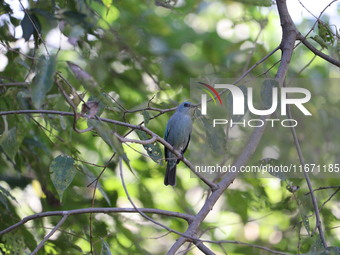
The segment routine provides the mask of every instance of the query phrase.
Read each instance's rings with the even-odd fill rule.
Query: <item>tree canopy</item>
[[[0,251],[4,254],[178,254],[326,254],[340,254],[339,196],[340,142],[338,131],[340,126],[339,49],[339,31],[326,10],[340,4],[337,0],[327,2],[317,15],[297,23],[292,20],[285,0],[218,0],[156,1],[68,0],[14,0],[0,2]],[[259,79],[258,94],[266,104],[272,100],[266,89],[289,87],[294,79],[303,83],[313,92],[308,107],[313,117],[305,117],[295,108],[288,112],[287,119],[297,118],[299,125],[291,128],[263,126],[240,129],[233,135],[234,128],[218,127],[223,137],[213,134],[211,125],[201,114],[196,116],[192,138],[202,143],[191,142],[184,157],[162,138],[167,122],[179,103],[192,99],[190,84],[199,80],[212,84],[219,79],[226,80],[242,89],[251,81]],[[224,154],[217,157],[238,169],[247,165],[296,165],[301,175],[297,179],[281,173],[265,178],[234,173],[210,178],[195,176],[191,159],[205,157],[208,149],[223,146]],[[165,187],[163,181],[165,172],[164,145],[179,158],[176,187]],[[232,103],[230,96],[224,95],[229,107]],[[239,121],[246,119],[248,114],[233,119]],[[315,177],[316,170],[327,174]],[[308,11],[302,2],[295,2]]]

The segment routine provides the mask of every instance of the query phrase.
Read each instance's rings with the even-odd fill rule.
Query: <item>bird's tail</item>
[[[166,172],[164,180],[164,184],[167,185],[175,186],[176,184],[176,161],[172,162],[173,161],[168,161]]]

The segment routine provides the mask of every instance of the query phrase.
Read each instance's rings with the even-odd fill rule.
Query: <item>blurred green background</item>
[[[170,2],[163,1],[57,0],[51,1],[24,1],[6,1],[0,3],[0,111],[39,109],[73,112],[62,92],[67,94],[80,112],[83,105],[77,95],[83,96],[84,100],[99,102],[100,116],[137,125],[144,121],[147,128],[162,136],[168,119],[173,112],[160,113],[153,110],[132,111],[150,106],[162,109],[169,109],[190,98],[190,78],[216,77],[223,78],[237,78],[281,43],[281,29],[275,3],[264,0],[253,1],[193,0]],[[87,187],[100,173],[115,151],[117,152],[100,178],[94,200],[94,207],[131,207],[120,181],[118,163],[119,157],[124,157],[124,179],[131,197],[137,206],[194,214],[198,212],[209,194],[207,187],[196,178],[190,178],[190,170],[181,162],[178,167],[177,186],[173,188],[163,186],[165,165],[162,159],[155,163],[140,144],[120,144],[109,135],[112,130],[124,136],[130,129],[110,124],[97,126],[93,131],[79,134],[72,129],[73,118],[59,115],[7,115],[0,118],[0,222],[1,230],[15,223],[25,216],[44,211],[88,208],[92,206],[93,186]],[[304,179],[281,180],[277,178],[235,179],[203,222],[198,234],[201,238],[216,241],[230,240],[254,244],[289,253],[322,254],[313,252],[321,247],[320,240],[315,228],[315,215]],[[93,254],[165,254],[178,237],[146,220],[137,214],[95,214],[92,221]],[[321,96],[311,102],[312,112],[318,112],[319,117],[306,127],[296,128],[306,160],[311,154],[319,156],[315,163],[326,164],[339,162],[339,148],[329,147],[339,143],[340,103],[338,84],[319,84]],[[90,254],[90,223],[88,214],[70,217],[38,254]],[[15,230],[0,237],[0,249],[3,254],[29,254],[61,218],[47,217],[34,220]],[[288,77],[320,79],[327,78],[340,78],[339,69],[319,58],[300,44],[295,50],[289,68]],[[315,191],[327,241],[330,246],[340,246],[340,210],[339,187]],[[299,162],[290,131],[283,132],[267,131],[251,162],[255,163],[262,159],[264,150],[269,147],[277,151],[280,162]],[[325,26],[316,25],[308,37],[318,49],[324,48],[326,53],[339,60],[339,51],[336,30],[325,13],[322,17]],[[206,244],[217,254],[269,254],[268,251],[239,244]],[[248,78],[274,78],[281,55],[278,51],[249,74]],[[184,232],[188,224],[182,220],[154,215],[154,219],[173,229]],[[62,165],[67,169],[67,184],[61,187],[55,184],[59,180],[52,172]],[[312,180],[314,188],[339,185],[339,178],[319,179]],[[305,18],[297,26],[304,35],[312,28],[316,19]],[[227,152],[234,159],[240,151],[233,149],[232,144],[244,145],[247,140],[231,140]],[[196,247],[185,245],[186,254],[202,254]],[[77,129],[88,128],[86,119],[78,118]],[[332,105],[323,111],[322,105],[328,102]],[[138,139],[138,135],[133,131],[128,137]],[[159,154],[161,146],[155,146],[154,152]]]

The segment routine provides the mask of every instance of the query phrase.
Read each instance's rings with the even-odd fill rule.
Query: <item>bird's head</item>
[[[189,114],[192,115],[196,106],[191,103],[192,102],[185,102],[181,103],[178,107],[177,111],[183,113]]]

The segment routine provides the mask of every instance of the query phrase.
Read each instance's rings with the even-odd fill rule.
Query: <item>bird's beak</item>
[[[194,115],[197,109],[198,105],[191,105],[189,111],[192,115]]]

